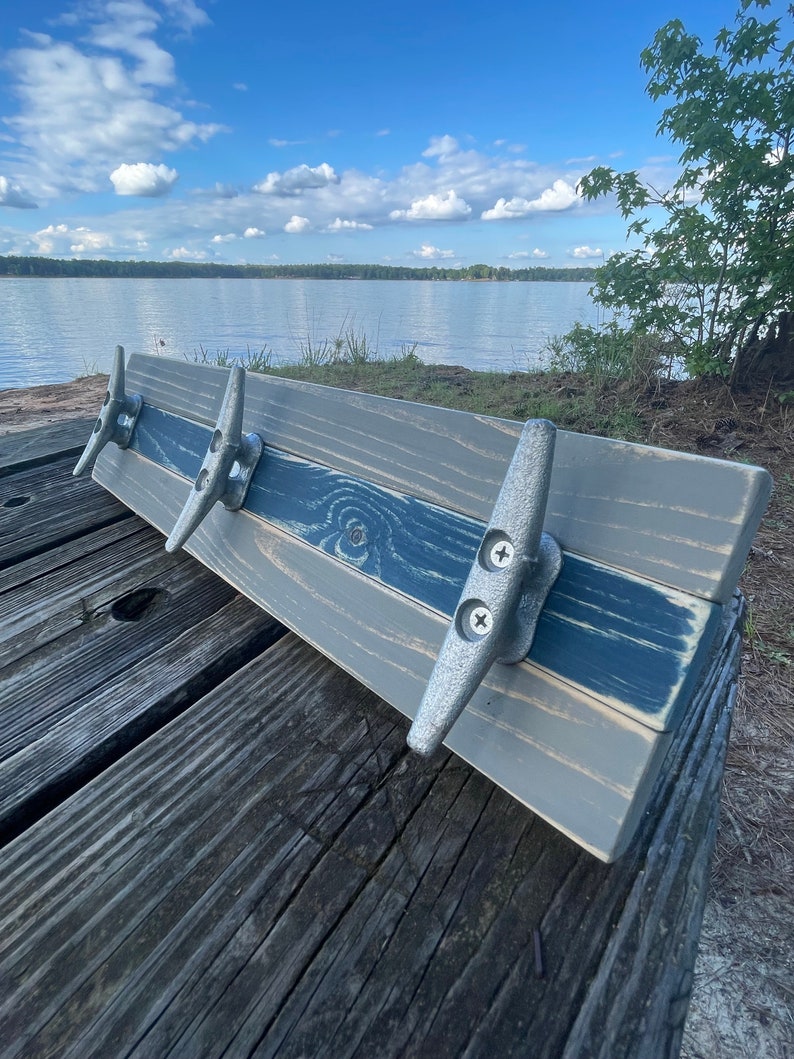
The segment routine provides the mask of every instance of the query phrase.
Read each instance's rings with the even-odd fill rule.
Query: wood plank
[[[46,464],[46,473],[37,466],[0,479],[0,569],[75,538],[90,530],[129,518],[131,514],[112,497],[97,490],[89,478],[72,477],[73,457],[68,456]]]
[[[181,712],[282,635],[284,629],[247,600],[237,597],[178,635],[178,627],[157,646],[153,641],[144,655],[133,650],[115,677],[60,712],[34,720],[28,733],[17,733],[24,743],[0,762],[0,840],[7,841],[65,797]]]
[[[525,1054],[528,1041],[537,1059],[593,1055],[632,1059],[678,1051],[713,832],[714,793],[726,740],[738,634],[734,620],[670,757],[675,774],[661,777],[638,841],[616,865],[598,864],[446,751],[428,763],[404,752],[405,725],[393,711],[291,636],[282,640],[96,779],[5,849],[0,871],[0,977],[8,984],[0,1003],[0,1036],[8,1056],[92,1055],[189,1056],[213,1054],[366,1056]],[[543,977],[535,970],[535,931],[543,939]]]
[[[93,418],[80,418],[0,436],[0,478],[20,471],[52,462],[54,458],[68,456],[76,460],[89,438],[94,422]]]
[[[557,538],[563,549],[723,604],[730,599],[771,490],[768,472],[746,465],[559,431],[545,529]],[[487,522],[517,441],[521,423],[251,374],[247,379],[244,430],[260,432],[269,446]],[[148,404],[206,424],[215,423],[228,376],[227,370],[134,354],[127,365],[127,390],[141,393]]]
[[[529,661],[658,730],[670,730],[676,723],[720,619],[717,606],[568,554],[562,572],[545,605]],[[244,508],[367,576],[450,618],[454,613],[486,526],[471,518],[268,448],[256,469]],[[193,482],[212,438],[211,429],[144,406],[130,449]],[[245,591],[267,609],[277,604],[268,594],[268,578],[261,578]]]
[[[117,551],[134,548],[134,539],[142,534],[156,538],[150,527],[141,520],[133,517],[95,530],[89,530],[81,536],[69,540],[58,546],[57,550],[40,552],[0,570],[0,595],[21,590],[27,585],[50,574],[57,575],[57,571],[79,560],[85,555],[109,546]],[[157,534],[156,539],[162,540]]]
[[[107,688],[113,688],[113,698],[122,694],[122,681],[128,671],[188,631],[201,628],[201,621],[230,603],[236,594],[232,587],[186,556],[184,561],[172,563],[159,570],[139,567],[134,578],[127,569],[105,603],[80,597],[80,581],[71,580],[72,612],[83,603],[82,621],[34,651],[28,643],[29,650],[13,664],[0,669],[0,759],[9,757],[39,740],[61,722],[77,724],[73,714],[87,697],[97,693],[108,697]],[[69,658],[67,679],[64,674],[64,658]]]
[[[514,666],[494,666],[446,740],[448,746],[541,815],[602,858],[616,857],[630,838],[670,739],[527,662]],[[409,716],[417,709],[448,624],[442,616],[352,570],[343,568],[335,559],[245,512],[231,513],[218,504],[187,544],[187,550],[246,594],[252,589],[252,570],[268,589],[271,613]],[[189,483],[130,450],[107,449],[94,473],[105,487],[116,492],[163,532],[169,531],[189,492]]]
[[[711,856],[715,846],[719,816],[719,801],[741,660],[744,600],[735,597],[718,652],[697,696],[691,714],[676,741],[666,775],[651,800],[654,812],[654,836],[632,882],[620,923],[609,942],[584,1003],[580,1007],[562,1059],[577,1059],[585,1053],[604,1059],[620,1054],[678,1056],[691,992],[701,923],[710,879]],[[671,936],[681,939],[672,951],[667,948],[665,938]],[[637,1027],[629,1027],[635,1012],[644,1011]],[[648,1001],[656,993],[660,1003]],[[566,897],[572,898],[575,890],[571,887]]]
[[[0,1004],[0,1040],[12,1039],[31,1056],[45,1040],[66,1037],[117,995],[117,986],[160,948],[170,924],[177,929],[174,944],[195,946],[195,929],[180,937],[182,913],[201,899],[196,922],[210,950],[218,945],[218,933],[228,929],[221,912],[236,907],[236,926],[258,893],[265,915],[276,914],[323,854],[322,834],[326,816],[332,833],[342,827],[356,804],[365,800],[386,749],[380,737],[377,750],[370,741],[366,720],[355,708],[367,694],[347,680],[344,685],[352,711],[334,716],[321,706],[337,676],[329,662],[303,652],[297,660],[293,643],[271,654],[207,700],[197,725],[192,710],[160,738],[156,737],[99,781],[102,791],[83,791],[79,826],[58,808],[60,842],[55,849],[41,831],[7,849],[3,864],[2,909],[10,915],[0,934],[4,978],[37,995],[52,1014],[61,1006],[63,1018],[50,1020],[32,995],[27,1013],[18,1003]],[[330,740],[343,748],[354,742],[352,762],[333,749],[324,781],[319,776],[291,808],[286,781],[310,756],[322,762],[331,746],[325,735],[317,742],[319,714],[327,723]],[[33,867],[14,854],[19,845],[38,847],[48,867],[61,877],[59,899],[45,877],[41,893],[15,889]],[[6,974],[35,951],[37,968],[22,983]],[[41,946],[46,906],[55,898],[61,910],[44,934],[51,939],[46,954]],[[71,948],[76,974],[65,981],[59,948]],[[86,896],[94,907],[95,930],[85,929]],[[79,989],[99,971],[94,981],[93,998]],[[107,820],[128,821],[120,834]],[[306,747],[299,736],[309,730],[315,737]],[[125,936],[132,942],[132,951],[126,946],[114,957]],[[301,819],[310,830],[317,821],[318,838],[304,830]],[[71,865],[82,864],[80,884]],[[386,723],[385,733],[394,728],[395,716]],[[294,743],[286,738],[293,729],[298,737]]]
[[[0,666],[7,666],[54,642],[71,632],[77,632],[117,599],[140,585],[143,580],[164,575],[179,564],[164,552],[162,537],[138,518],[128,517],[122,521],[77,538],[69,544],[41,553],[0,573],[5,589],[0,592],[3,619],[0,625]]]

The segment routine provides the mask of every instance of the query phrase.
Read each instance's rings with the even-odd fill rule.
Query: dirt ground
[[[682,1054],[685,1059],[792,1059],[794,1055],[794,623],[794,406],[780,401],[772,391],[732,395],[722,384],[669,382],[637,396],[637,408],[652,444],[760,464],[772,472],[776,490],[752,549],[741,583],[748,605],[740,697],[735,714],[722,795],[720,825]],[[96,415],[105,394],[105,378],[92,377],[64,384],[0,392],[0,434],[74,417]]]
[[[757,464],[769,469],[775,481],[773,497],[754,542],[740,585],[748,603],[739,698],[734,716],[721,802],[721,817],[682,1053],[686,1059],[790,1059],[794,1054],[794,409],[771,391],[731,394],[723,384],[675,383],[647,394],[641,411],[652,443]]]

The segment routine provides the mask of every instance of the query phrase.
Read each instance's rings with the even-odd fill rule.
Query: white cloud
[[[194,251],[183,246],[177,248],[165,250],[165,257],[175,260],[182,260],[201,261],[206,259],[208,255],[205,251]]]
[[[127,55],[138,63],[131,72],[136,84],[168,87],[175,81],[174,62],[173,57],[156,43],[151,36],[157,28],[159,16],[146,4],[120,0],[115,2],[106,6],[106,12],[110,18],[95,25],[89,30],[88,39],[94,46],[109,52],[117,52]]]
[[[236,240],[238,236],[234,233],[228,233],[226,234],[217,234],[212,237],[211,242],[214,244],[224,244]]]
[[[530,209],[530,201],[522,198],[512,198],[508,200],[503,197],[498,199],[494,207],[481,213],[481,219],[488,220],[515,219],[525,217]]]
[[[331,166],[324,162],[316,167],[311,167],[305,164],[289,169],[283,173],[273,172],[269,173],[265,179],[254,186],[253,190],[259,193],[286,196],[297,195],[308,189],[316,189],[324,187],[330,184],[338,184],[340,179]]]
[[[411,255],[418,258],[426,260],[443,259],[448,259],[456,256],[452,249],[443,250],[429,244],[423,244],[419,250],[411,251]]]
[[[60,40],[47,34],[28,33],[25,46],[7,52],[5,65],[20,107],[4,118],[6,129],[14,136],[18,169],[13,179],[21,179],[39,197],[52,197],[62,192],[102,190],[108,171],[116,166],[120,157],[148,158],[198,142],[206,142],[223,128],[217,124],[192,122],[172,105],[170,96],[176,83],[173,57],[153,39],[163,21],[162,15],[141,0],[115,0],[81,7],[74,19],[75,41]],[[168,13],[183,25],[199,25],[207,19],[205,13],[187,0],[165,0]],[[165,102],[159,98],[164,91],[170,94]]]
[[[284,231],[290,234],[299,234],[309,229],[311,224],[308,218],[297,215],[293,215],[290,219],[284,226]]]
[[[248,87],[246,83],[240,82],[235,82],[232,86],[236,91],[243,92],[248,92]]]
[[[162,0],[164,5],[177,23],[184,31],[189,32],[198,27],[211,24],[211,20],[205,11],[198,7],[194,0]]]
[[[36,244],[40,254],[51,254],[55,249],[56,241],[69,234],[69,228],[66,224],[51,225],[34,233],[32,237]]]
[[[0,176],[0,206],[3,206],[20,209],[33,209],[37,208],[36,204],[19,185],[11,182],[4,176]]]
[[[521,197],[499,198],[493,208],[483,211],[480,217],[484,220],[516,219],[524,217],[533,212],[544,211],[556,212],[567,209],[582,201],[575,187],[563,179],[556,179],[550,188],[544,189],[538,197],[531,199]]]
[[[603,252],[601,248],[592,248],[586,245],[585,245],[574,248],[568,255],[577,259],[599,259],[603,257]]]
[[[243,237],[248,239],[255,238],[263,238],[266,236],[266,232],[260,228],[251,226],[246,228],[243,233]]]
[[[466,218],[471,212],[471,208],[467,202],[458,196],[455,190],[449,190],[439,195],[433,193],[412,202],[408,210],[400,209],[392,210],[389,215],[392,220],[404,219],[411,220],[449,220]]]
[[[510,260],[526,260],[530,258],[537,259],[545,259],[549,257],[549,253],[539,248],[534,248],[531,253],[527,251],[518,251],[508,254],[507,257]]]
[[[102,250],[113,248],[113,238],[106,233],[93,231],[85,227],[78,227],[73,231],[77,241],[70,245],[70,250],[74,253],[95,253]]]
[[[369,231],[373,230],[373,225],[352,220],[344,220],[338,217],[327,226],[327,231],[332,232],[347,230],[362,230]]]
[[[126,196],[160,197],[168,194],[178,178],[178,172],[162,164],[140,163],[122,164],[109,175],[117,195]]]
[[[458,141],[454,137],[447,135],[431,138],[429,146],[422,152],[424,157],[432,158],[437,157],[443,160],[458,153],[460,149]]]
[[[114,247],[114,241],[110,233],[94,231],[85,226],[71,227],[64,223],[50,225],[34,233],[31,237],[39,254],[64,254],[68,251],[72,253],[93,253]]]

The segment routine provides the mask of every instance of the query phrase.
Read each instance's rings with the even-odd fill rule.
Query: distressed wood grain
[[[619,854],[628,841],[669,742],[669,734],[652,729],[537,666],[525,662],[515,666],[494,666],[446,741],[450,747],[555,825],[607,860]],[[246,512],[230,513],[218,504],[186,546],[186,550],[209,566],[407,715],[415,713],[443,640],[447,619],[282,530]],[[95,467],[96,479],[167,534],[190,491],[190,482],[131,451],[108,447]]]
[[[47,464],[46,476],[36,466],[0,479],[0,570],[19,561],[80,536],[88,529],[121,521],[130,517],[130,513],[109,496],[95,495],[89,478],[79,479],[72,477],[73,458],[68,456]]]
[[[55,457],[72,456],[76,458],[82,450],[93,426],[94,418],[74,419],[8,434],[0,435],[0,479],[22,470],[51,463]]]
[[[569,554],[541,615],[529,661],[661,731],[674,727],[719,620],[718,606]],[[450,618],[454,612],[486,526],[484,522],[266,447],[251,484],[244,509],[367,576]],[[131,447],[134,451],[193,482],[213,434],[209,428],[144,405]],[[269,596],[266,577],[246,590],[266,608],[277,605]]]
[[[102,684],[80,688],[82,674],[75,670],[75,697],[43,716],[22,699],[15,715],[14,742],[0,763],[0,842],[20,833],[28,824],[182,712],[199,697],[281,636],[283,630],[266,614],[236,594],[224,604],[208,595],[206,617],[193,621],[187,631],[174,622],[166,639],[156,627],[147,629],[145,652],[134,642],[111,678],[105,669]],[[80,663],[79,652],[74,652],[76,664]]]
[[[79,620],[71,624],[43,621],[47,631],[46,645],[36,645],[43,632],[33,628],[26,637],[27,651],[13,663],[0,668],[0,759],[7,758],[39,740],[62,722],[76,726],[75,705],[100,689],[106,698],[106,685],[115,686],[115,695],[122,699],[128,671],[188,630],[198,627],[204,619],[229,603],[236,594],[232,587],[183,555],[182,561],[159,567],[154,564],[123,572],[103,600],[100,594],[75,599],[78,569],[61,570],[62,603],[69,592],[74,604],[66,609],[74,615],[78,605],[82,606]],[[25,601],[0,597],[0,606],[25,605]],[[68,679],[64,679],[63,654],[68,651],[71,662]]]
[[[729,720],[738,637],[734,620],[693,700],[694,708],[671,753],[672,773],[659,777],[639,840],[616,865],[599,864],[446,751],[426,762],[404,752],[405,723],[393,711],[293,636],[284,638],[74,795],[5,849],[0,869],[0,1055],[11,1057],[190,1056],[225,1053],[290,1058],[323,1053],[345,1057],[466,1054],[477,1058],[526,1053],[528,1040],[537,1059],[594,1054],[624,1059],[676,1054],[686,1006],[714,826],[715,793]],[[536,973],[533,937],[541,936],[544,975]]]
[[[771,490],[771,477],[759,468],[559,430],[545,529],[556,537],[564,549],[723,604],[730,599]],[[487,522],[521,429],[520,423],[264,376],[247,375],[244,431],[257,431],[274,448],[439,505]],[[215,424],[229,371],[134,354],[127,366],[127,387],[153,406],[208,424]]]
[[[163,549],[162,537],[138,519],[125,518],[121,522],[95,530],[54,549],[48,548],[0,572],[0,606],[4,615],[0,627],[0,666],[8,666],[70,633],[78,633],[93,614],[105,608],[126,592],[174,568]],[[83,495],[86,499],[100,493],[96,490]],[[82,592],[75,594],[74,585],[79,584]]]

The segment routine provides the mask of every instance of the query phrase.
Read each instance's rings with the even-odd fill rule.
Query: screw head
[[[502,540],[493,544],[490,550],[489,557],[490,561],[495,568],[500,569],[506,568],[510,563],[514,556],[514,547],[510,541]]]
[[[478,605],[472,609],[468,617],[469,625],[472,631],[479,636],[483,636],[490,632],[493,626],[493,615],[489,608],[484,605]]]

